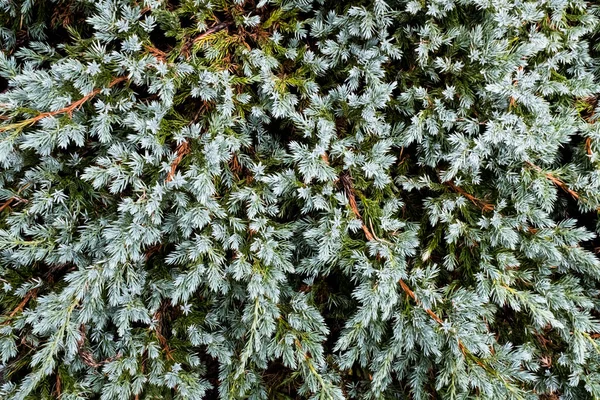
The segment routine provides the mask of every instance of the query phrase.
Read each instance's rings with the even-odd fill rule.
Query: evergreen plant
[[[600,399],[600,220],[600,125],[596,124],[600,86],[600,8],[593,1],[569,0],[0,0],[0,391],[0,400],[233,399],[524,399],[567,400]]]

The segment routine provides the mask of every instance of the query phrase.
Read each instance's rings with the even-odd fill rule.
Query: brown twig
[[[234,175],[236,179],[239,179],[239,175],[242,171],[242,168],[239,162],[239,160],[236,154],[234,152],[231,159],[229,162],[229,166],[231,171]]]
[[[17,199],[16,197],[12,197],[7,200],[1,205],[0,206],[0,212],[2,212],[5,208],[9,207],[11,203]]]
[[[400,278],[399,283],[404,292],[415,301],[418,305],[422,305],[420,301],[417,298],[415,294],[406,284],[402,279],[401,280]],[[441,318],[430,309],[426,308],[425,310],[432,318],[434,320],[439,324],[443,324],[443,322]]]
[[[60,375],[58,371],[56,374],[56,398],[58,399],[60,398],[62,394],[61,385]]]
[[[485,212],[494,210],[494,205],[486,202],[472,195],[467,192],[462,188],[458,186],[451,181],[448,181],[444,183],[449,186],[452,190],[460,194],[465,197]]]
[[[19,203],[27,203],[30,201],[29,200],[22,198],[18,196],[22,191],[28,188],[31,184],[32,183],[27,183],[17,190],[17,195],[13,196],[5,201],[1,206],[0,204],[0,212],[2,212],[5,208],[10,207],[11,203],[16,200],[18,204]]]
[[[157,322],[157,326],[154,330],[158,340],[164,351],[167,359],[168,360],[173,361],[172,351],[169,346],[167,340],[161,332],[162,328],[162,312],[163,305],[154,315],[154,318]]]
[[[401,147],[400,152],[398,158],[399,162],[398,164],[399,166],[403,165],[406,161],[410,159],[410,154],[408,154],[404,155],[404,147]]]
[[[561,180],[553,175],[552,173],[548,172],[543,172],[542,168],[531,163],[528,160],[525,164],[532,168],[538,172],[543,173],[546,177],[549,180],[558,187],[570,195],[576,200],[579,200],[580,197],[578,193],[569,188],[566,183]]]
[[[414,300],[417,305],[423,307],[426,312],[432,319],[440,325],[442,325],[443,321],[434,311],[429,308],[424,308],[420,300],[416,296],[414,292],[410,289],[402,279],[400,279],[399,283],[404,292],[411,298]],[[458,345],[461,352],[466,358],[470,353],[470,352],[459,338],[457,338]],[[477,364],[482,368],[487,369],[485,365],[480,360],[474,359]]]
[[[356,202],[355,193],[351,176],[348,172],[344,172],[340,175],[339,180],[342,185],[345,194],[348,200],[350,207],[355,215],[362,223],[362,229],[368,241],[375,239],[373,235],[369,229],[365,224],[359,210]]]
[[[31,298],[35,298],[37,296],[38,288],[35,288],[29,291],[28,291],[22,300],[13,311],[9,314],[8,318],[12,318],[17,314],[22,311],[30,300]]]
[[[63,108],[59,109],[59,110],[41,113],[34,117],[15,123],[6,125],[0,127],[0,133],[17,127],[23,127],[34,124],[42,119],[62,114],[66,114],[70,117],[72,117],[72,113],[80,108],[85,103],[101,92],[102,88],[97,88],[80,99]],[[108,84],[108,89],[119,83],[127,80],[127,77],[119,77],[114,79]]]
[[[161,61],[165,62],[168,56],[168,54],[155,47],[149,45],[145,45],[144,48],[151,54],[160,61]]]
[[[177,148],[177,156],[171,165],[171,168],[167,176],[166,181],[168,183],[174,178],[176,170],[185,155],[187,155],[190,151],[189,141],[183,141]]]
[[[145,260],[148,261],[152,255],[161,250],[163,246],[162,244],[158,244],[158,245],[153,246],[148,249],[145,254]]]
[[[597,105],[598,100],[596,96],[591,96],[581,100],[586,103],[589,107],[588,109],[583,111],[583,112],[587,111],[585,116],[582,115],[583,119],[589,124],[595,124],[595,109]],[[588,156],[592,156],[593,152],[592,147],[592,137],[587,137],[585,141],[586,152]]]

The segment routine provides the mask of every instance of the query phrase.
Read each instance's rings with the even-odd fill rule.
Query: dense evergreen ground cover
[[[594,2],[578,0],[97,0],[0,0],[0,398],[5,399],[503,399],[600,399],[600,275],[598,210],[600,206],[600,131],[596,122],[600,89],[599,10]]]

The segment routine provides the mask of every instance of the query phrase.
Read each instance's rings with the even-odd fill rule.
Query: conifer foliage
[[[0,399],[105,399],[600,399],[600,260],[597,255],[600,200],[600,129],[596,122],[600,89],[599,10],[593,1],[567,0],[0,0]]]

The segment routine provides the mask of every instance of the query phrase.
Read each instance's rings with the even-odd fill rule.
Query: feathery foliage
[[[597,255],[600,201],[600,130],[596,122],[600,89],[599,8],[584,0],[51,0],[0,1],[0,227],[0,398],[5,399],[408,399],[600,399],[600,260]]]

